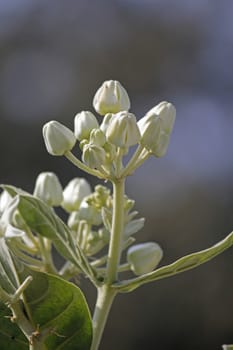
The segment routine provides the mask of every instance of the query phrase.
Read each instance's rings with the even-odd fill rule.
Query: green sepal
[[[129,292],[134,290],[144,284],[172,276],[177,274],[194,268],[212,259],[233,245],[233,231],[227,237],[213,246],[209,248],[183,257],[171,264],[159,268],[154,271],[141,276],[134,279],[124,281],[114,284],[114,288],[115,288],[120,292]]]

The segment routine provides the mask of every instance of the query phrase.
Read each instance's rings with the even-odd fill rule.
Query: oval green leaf
[[[48,336],[46,337],[45,344],[48,350],[89,350],[92,342],[92,323],[88,306],[84,296],[80,289],[73,284],[53,275],[32,271],[28,272],[25,268],[19,275],[23,281],[28,274],[32,275],[33,280],[24,293],[24,305],[28,316],[35,328],[38,327],[39,332],[48,332]]]

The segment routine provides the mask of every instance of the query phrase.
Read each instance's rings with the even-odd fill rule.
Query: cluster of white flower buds
[[[91,263],[96,269],[100,268],[102,272],[106,269],[100,266],[106,263],[105,257],[95,260],[94,255],[98,255],[105,254],[103,248],[109,244],[113,217],[113,199],[109,189],[101,185],[96,185],[93,193],[90,185],[85,178],[74,178],[63,188],[57,176],[51,172],[42,172],[37,177],[34,188],[33,195],[41,200],[51,207],[62,207],[68,215],[67,225],[73,233],[75,240],[86,256],[91,258]],[[12,246],[12,250],[18,255],[26,261],[29,259],[31,264],[40,264],[41,258],[40,246],[37,236],[33,236],[17,209],[17,204],[14,198],[10,195],[8,191],[4,190],[0,196],[0,237],[4,236]],[[138,244],[131,246],[136,239],[132,236],[144,227],[144,218],[134,218],[139,213],[133,210],[135,202],[126,196],[124,197],[124,233],[122,243],[122,251],[126,249],[130,246],[126,254],[127,262],[122,266],[126,266],[126,270],[130,269],[137,275],[143,274],[152,271],[157,265],[162,257],[162,249],[155,243],[150,242],[143,244]],[[36,260],[32,260],[27,254],[32,255],[36,255]],[[26,254],[22,255],[22,248]]]
[[[101,185],[96,186],[94,192],[92,192],[90,185],[84,178],[74,178],[63,188],[57,176],[51,172],[44,172],[39,174],[36,180],[33,194],[40,199],[52,207],[61,206],[69,215],[67,224],[73,232],[77,243],[82,249],[86,256],[91,256],[99,252],[105,245],[109,243],[113,210],[112,197],[108,188]],[[125,196],[124,208],[125,224],[125,228],[123,244],[126,249],[134,240],[131,236],[144,226],[144,218],[134,219],[137,214],[137,211],[131,211],[135,203]],[[138,270],[134,265],[129,258],[130,268],[137,274]],[[3,192],[2,196],[4,201],[7,192]],[[148,257],[149,261],[152,254],[151,251]],[[136,259],[134,254],[134,261]],[[151,266],[154,264],[151,262]]]
[[[46,147],[49,153],[56,156],[64,155],[82,170],[106,180],[114,181],[128,176],[150,156],[160,157],[164,156],[167,150],[176,115],[175,107],[171,103],[165,102],[160,103],[147,112],[145,116],[138,120],[135,115],[130,112],[130,100],[124,87],[117,81],[110,80],[103,83],[96,93],[93,100],[93,106],[95,110],[102,118],[101,123],[91,111],[81,111],[74,117],[74,130],[72,131],[65,126],[56,121],[51,121],[44,125],[43,132]],[[61,206],[69,214],[68,225],[73,232],[77,242],[86,256],[91,256],[93,265],[98,267],[98,263],[94,259],[93,255],[100,252],[109,242],[113,217],[113,210],[112,197],[106,187],[97,185],[93,193],[85,178],[76,178],[70,181],[64,190],[55,174],[51,173],[41,173],[37,179],[34,191],[34,195],[44,201],[51,206]],[[124,203],[124,232],[121,250],[129,248],[126,255],[127,259],[126,269],[130,269],[137,275],[148,273],[156,267],[162,257],[162,251],[157,243],[150,242],[130,246],[134,241],[132,235],[143,227],[144,218],[135,219],[136,212],[132,210],[134,202],[126,197]],[[123,165],[123,157],[127,154],[130,147],[138,145],[127,165]],[[77,142],[82,153],[80,160],[71,153]]]
[[[174,124],[176,111],[173,105],[167,102],[162,102],[150,110],[144,117],[137,121],[135,115],[129,112],[130,102],[127,92],[119,82],[110,80],[103,83],[94,96],[93,106],[97,113],[104,117],[100,125],[94,113],[87,111],[82,111],[75,116],[74,121],[74,131],[72,131],[65,126],[56,121],[51,121],[44,125],[43,130],[43,135],[48,152],[53,155],[68,155],[75,145],[78,140],[82,154],[82,160],[86,171],[89,169],[95,169],[102,178],[109,179],[128,175],[134,171],[148,156],[153,155],[157,157],[162,157],[166,152],[169,142],[171,132]],[[122,163],[122,158],[128,151],[129,147],[139,144],[138,149],[128,166],[124,169]]]

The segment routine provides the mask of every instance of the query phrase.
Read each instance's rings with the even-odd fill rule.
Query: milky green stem
[[[118,268],[120,261],[122,249],[122,238],[124,230],[124,201],[125,179],[120,180],[116,179],[112,181],[113,185],[113,210],[112,227],[109,248],[107,266],[106,278],[105,282],[102,286],[98,288],[98,295],[95,309],[93,317],[93,341],[92,345],[91,350],[97,350],[99,346],[107,319],[114,299],[116,295],[116,289],[112,288],[112,284],[117,281],[118,277]]]
[[[117,281],[117,277],[118,267],[120,260],[122,248],[122,239],[124,227],[124,204],[125,182],[125,178],[113,181],[113,208],[112,229],[109,247],[107,269],[107,280],[109,284],[111,284],[116,281]]]
[[[102,179],[105,178],[105,174],[104,176],[100,171],[93,169],[90,168],[83,163],[76,157],[72,154],[73,153],[69,151],[64,154],[67,159],[71,161],[74,165],[85,172],[86,172],[97,177]]]
[[[93,318],[93,340],[91,348],[91,350],[97,350],[99,347],[100,342],[102,337],[105,326],[111,307],[116,294],[114,290],[109,286],[107,285],[103,285],[102,287],[98,288],[98,292],[96,304],[94,313]]]
[[[141,154],[144,149],[144,147],[139,144],[137,148],[132,157],[126,166],[122,171],[120,175],[121,177],[125,177],[129,175],[134,171],[136,167],[135,165],[137,162]]]

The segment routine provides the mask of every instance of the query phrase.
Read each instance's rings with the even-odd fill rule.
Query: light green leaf
[[[52,208],[45,203],[38,199],[32,196],[26,195],[19,195],[18,209],[23,218],[32,231],[52,240],[54,244],[57,249],[66,259],[70,260],[77,265],[77,259],[74,242],[72,234],[68,228],[60,218],[56,214]]]
[[[183,257],[171,264],[160,268],[150,273],[141,276],[134,279],[120,282],[113,286],[121,292],[129,292],[133,290],[146,283],[169,277],[196,267],[210,260],[224,251],[233,245],[233,231],[224,239],[213,246],[207,249],[188,255]]]
[[[95,272],[78,246],[74,241],[74,237],[71,231],[63,221],[58,217],[53,209],[44,202],[37,198],[13,186],[5,185],[1,186],[13,196],[18,196],[18,210],[25,221],[32,231],[45,237],[50,239],[60,254],[69,261],[70,261],[88,276],[96,284],[95,276]]]
[[[145,221],[144,217],[139,219],[136,219],[131,221],[126,224],[125,229],[125,235],[128,236],[132,235],[136,233],[142,229],[144,225]]]
[[[23,271],[19,272],[19,276],[22,281],[30,274],[34,278],[24,293],[24,305],[29,318],[36,328],[39,324],[39,332],[49,331],[45,341],[48,350],[89,350],[92,342],[92,323],[89,310],[85,299],[80,289],[75,285],[56,276],[33,271],[29,271],[25,268]]]
[[[74,237],[71,230],[67,227],[63,221],[57,216],[53,209],[49,207],[46,203],[32,196],[26,195],[20,195],[18,209],[23,218],[31,230],[44,236],[50,239],[60,254],[64,257],[69,261],[70,261],[82,271],[88,275],[92,280],[95,284],[95,273],[88,262],[81,250],[78,246],[74,241]]]
[[[223,350],[233,350],[233,345],[224,345],[222,346]]]
[[[0,288],[4,290],[6,293],[10,294],[14,294],[17,289],[19,285],[15,268],[12,258],[9,252],[8,247],[5,241],[5,238],[1,237],[3,238],[0,238]]]

